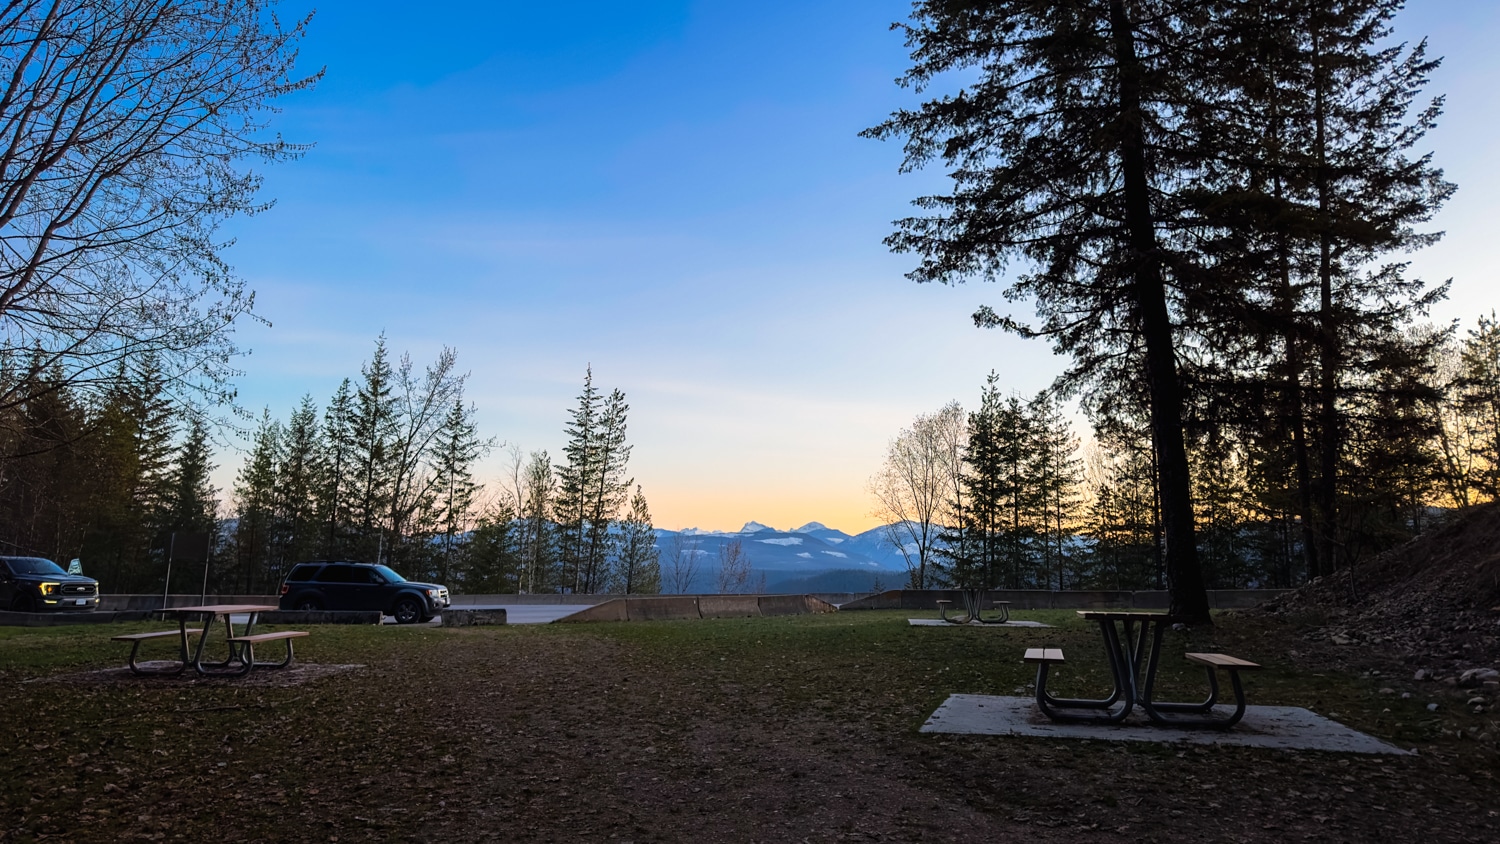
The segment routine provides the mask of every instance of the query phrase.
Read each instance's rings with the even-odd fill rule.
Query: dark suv
[[[298,564],[291,571],[282,585],[279,605],[282,610],[377,610],[395,617],[398,623],[406,624],[429,620],[450,604],[448,588],[440,585],[408,581],[387,566],[360,562],[318,561]]]
[[[0,608],[21,612],[57,611],[61,610],[90,611],[97,609],[99,597],[98,583],[93,578],[70,574],[51,560],[38,557],[0,556]]]

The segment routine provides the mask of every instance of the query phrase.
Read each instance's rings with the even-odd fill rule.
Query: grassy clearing
[[[1420,757],[1398,760],[1234,748],[922,735],[916,729],[950,693],[1028,694],[1033,671],[1020,660],[1026,646],[1062,646],[1070,660],[1056,681],[1059,692],[1085,694],[1102,689],[1107,674],[1094,629],[1070,612],[1024,614],[1057,626],[1049,630],[909,627],[904,612],[855,612],[791,618],[461,629],[327,626],[297,644],[299,663],[364,666],[300,685],[272,686],[229,680],[89,679],[86,672],[122,666],[127,648],[109,636],[162,627],[148,624],[0,629],[0,682],[10,691],[0,748],[0,841],[174,839],[213,833],[226,840],[487,839],[762,840],[912,839],[934,835],[1016,834],[1030,840],[1200,840],[1378,840],[1403,829],[1431,841],[1468,840],[1493,825],[1494,745],[1476,739],[1492,726],[1448,695],[1433,714],[1424,708],[1437,690],[1407,681],[1379,652],[1321,652],[1302,644],[1295,626],[1257,617],[1229,616],[1210,632],[1170,633],[1164,653],[1219,649],[1268,666],[1246,680],[1251,703],[1303,705],[1392,742],[1420,748]],[[1162,672],[1167,691],[1197,694],[1200,670],[1169,658]]]

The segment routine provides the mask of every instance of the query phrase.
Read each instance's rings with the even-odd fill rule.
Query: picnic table
[[[114,636],[113,640],[133,642],[128,665],[134,673],[144,675],[157,674],[178,675],[190,664],[199,675],[246,675],[255,667],[254,648],[256,644],[280,640],[286,642],[286,656],[279,664],[263,664],[259,667],[287,667],[293,660],[292,639],[309,635],[302,631],[281,631],[270,633],[254,633],[260,613],[279,609],[274,605],[244,604],[217,604],[164,608],[156,611],[165,617],[177,619],[178,629],[174,631],[162,631]],[[150,639],[176,637],[179,645],[178,663],[173,669],[147,669],[138,665],[137,656],[141,643]],[[226,654],[224,661],[204,662],[205,645],[220,626],[221,619]],[[244,616],[245,620],[238,636],[234,629],[234,616]],[[202,620],[202,628],[188,628],[189,621]],[[191,638],[196,635],[197,639],[195,646]]]
[[[966,624],[972,621],[988,624],[1003,624],[1009,622],[1008,609],[1010,601],[994,601],[993,606],[1000,614],[998,618],[986,619],[982,614],[989,590],[978,588],[966,588],[961,591],[966,613],[963,617],[948,617],[947,606],[952,601],[942,600],[937,601],[941,619],[956,624]]]
[[[1223,654],[1187,653],[1185,658],[1206,668],[1210,695],[1202,702],[1167,702],[1153,699],[1164,631],[1182,620],[1167,613],[1131,611],[1078,611],[1080,618],[1098,623],[1113,683],[1110,696],[1098,699],[1056,698],[1046,688],[1048,667],[1065,662],[1061,649],[1045,648],[1028,649],[1024,661],[1039,665],[1035,692],[1039,709],[1052,720],[1121,723],[1138,704],[1153,724],[1188,727],[1230,728],[1242,718],[1245,710],[1245,698],[1238,671],[1259,669],[1257,664]],[[1216,670],[1223,669],[1230,674],[1235,700],[1235,710],[1225,717],[1214,714],[1219,692]]]

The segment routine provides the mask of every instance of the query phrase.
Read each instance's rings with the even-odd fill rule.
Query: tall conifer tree
[[[304,395],[285,428],[277,484],[277,515],[283,527],[282,556],[287,564],[312,558],[321,540],[320,521],[317,514],[318,489],[322,472],[317,411],[310,395]]]
[[[1121,0],[917,0],[905,32],[913,63],[900,83],[920,90],[959,69],[978,77],[956,94],[934,98],[865,132],[869,137],[906,139],[904,169],[915,169],[939,159],[951,169],[953,193],[916,200],[928,215],[903,219],[887,242],[897,252],[916,252],[923,260],[910,276],[919,281],[959,282],[971,277],[998,279],[1011,258],[1026,258],[1030,271],[1011,278],[1007,297],[1034,299],[1043,324],[1035,330],[987,310],[975,315],[978,321],[1051,338],[1056,350],[1073,358],[1063,383],[1076,387],[1112,384],[1122,364],[1146,387],[1151,435],[1156,454],[1173,613],[1197,623],[1212,623],[1196,555],[1177,348],[1184,280],[1170,235],[1176,220],[1174,193],[1196,162],[1184,159],[1177,133],[1191,58],[1185,43],[1196,37],[1205,5]]]
[[[1186,198],[1209,261],[1205,273],[1219,281],[1201,301],[1226,391],[1246,396],[1241,415],[1263,440],[1262,449],[1280,447],[1303,531],[1302,546],[1310,574],[1329,573],[1340,566],[1341,550],[1361,543],[1347,532],[1359,518],[1340,515],[1346,501],[1348,459],[1360,432],[1371,430],[1360,418],[1377,409],[1392,411],[1418,398],[1418,384],[1389,369],[1403,358],[1390,350],[1412,346],[1408,330],[1447,289],[1405,277],[1405,265],[1388,257],[1432,243],[1438,235],[1420,230],[1453,191],[1429,156],[1414,150],[1438,117],[1442,99],[1420,104],[1419,97],[1437,63],[1426,55],[1425,43],[1392,46],[1390,25],[1403,0],[1254,0],[1223,4],[1194,72],[1233,108],[1194,111],[1182,134],[1198,139],[1202,168]],[[1395,391],[1371,402],[1370,389]]]
[[[355,532],[351,550],[360,558],[375,561],[384,561],[384,532],[392,498],[393,468],[392,461],[397,429],[397,400],[393,393],[393,371],[390,365],[383,333],[377,340],[373,357],[361,370],[363,381],[358,387],[350,420],[351,468],[350,512]]]
[[[322,526],[319,544],[323,555],[330,558],[340,558],[349,555],[348,546],[353,524],[352,505],[358,469],[356,458],[353,426],[355,411],[351,381],[346,378],[340,384],[325,411],[322,429],[322,468],[318,498],[319,519]]]
[[[613,578],[614,591],[630,594],[657,594],[661,592],[660,552],[647,501],[639,485],[637,485],[624,515],[620,522],[619,552]]]

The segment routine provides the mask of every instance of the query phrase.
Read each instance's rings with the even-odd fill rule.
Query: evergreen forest
[[[628,475],[627,406],[623,392],[597,390],[590,370],[570,419],[562,461],[511,448],[509,478],[489,489],[474,477],[475,464],[497,446],[479,435],[452,349],[420,371],[406,354],[393,361],[382,336],[356,379],[343,379],[323,407],[306,395],[285,419],[264,411],[254,425],[248,450],[230,491],[215,490],[211,419],[174,398],[152,355],[117,366],[105,389],[80,393],[57,376],[13,358],[0,359],[0,389],[10,398],[0,430],[6,458],[0,478],[0,545],[6,554],[39,554],[65,563],[75,558],[107,593],[161,592],[170,567],[173,593],[273,594],[291,565],[309,559],[351,559],[386,562],[409,579],[436,581],[460,592],[660,592],[659,558],[646,497]]]

